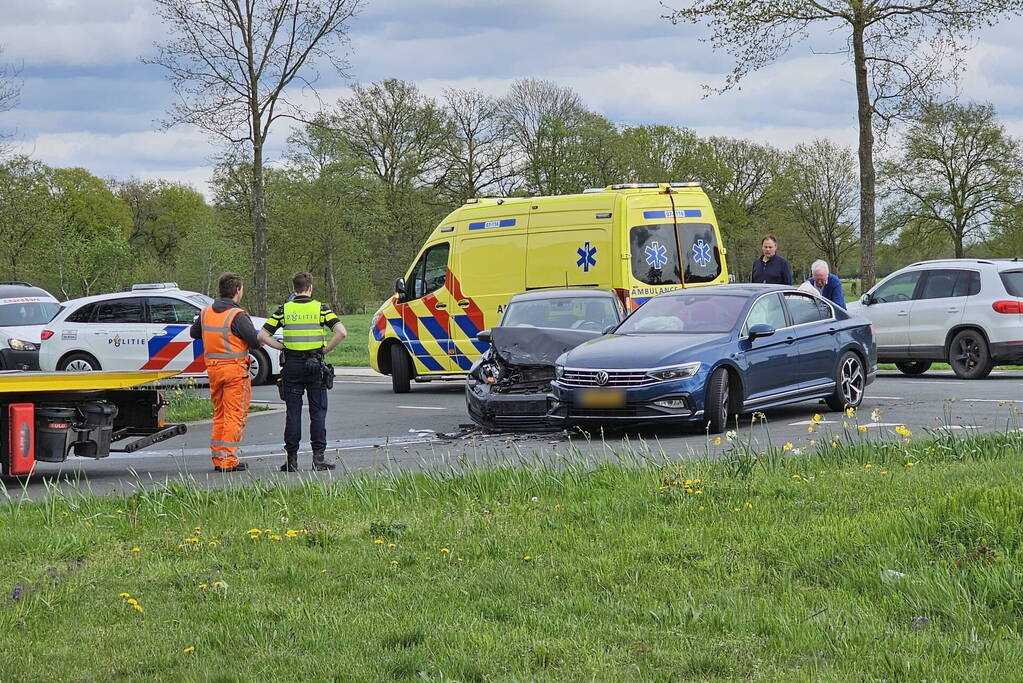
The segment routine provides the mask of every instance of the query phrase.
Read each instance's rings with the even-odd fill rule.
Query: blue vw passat
[[[558,358],[551,416],[570,423],[675,421],[706,422],[712,433],[721,433],[736,414],[822,398],[833,411],[859,405],[876,372],[876,349],[870,321],[850,314],[821,298],[789,287],[751,284],[714,286],[668,292],[651,299],[608,335],[584,343]]]

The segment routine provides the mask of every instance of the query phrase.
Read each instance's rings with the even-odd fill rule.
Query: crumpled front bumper
[[[490,430],[497,431],[540,431],[561,429],[561,421],[550,416],[552,398],[549,393],[503,394],[492,392],[490,385],[470,379],[466,384],[466,400],[468,412],[473,421]]]

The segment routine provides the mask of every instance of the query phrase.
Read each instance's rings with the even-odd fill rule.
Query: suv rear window
[[[1023,271],[1004,271],[999,274],[1008,294],[1015,297],[1023,297]]]

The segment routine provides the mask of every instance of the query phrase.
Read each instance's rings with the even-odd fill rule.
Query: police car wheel
[[[261,350],[250,351],[250,366],[249,368],[250,378],[253,385],[262,385],[266,383],[270,372],[270,364],[269,359],[265,352]]]
[[[58,370],[70,372],[86,372],[99,371],[102,369],[98,361],[90,355],[85,353],[72,353],[62,359],[58,365]]]
[[[390,349],[392,388],[394,394],[410,393],[411,367],[411,363],[409,358],[403,347],[397,344],[393,344]]]

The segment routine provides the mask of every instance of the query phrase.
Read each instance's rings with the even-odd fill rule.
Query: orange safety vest
[[[241,338],[231,333],[231,326],[234,318],[244,310],[235,306],[217,314],[211,306],[203,310],[201,317],[202,337],[204,349],[204,355],[208,364],[231,363],[248,362],[249,352],[248,344]]]

